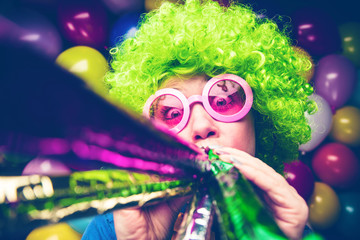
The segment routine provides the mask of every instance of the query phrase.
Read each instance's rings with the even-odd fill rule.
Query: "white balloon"
[[[318,109],[316,113],[311,115],[305,112],[305,116],[308,122],[311,129],[311,140],[304,144],[300,145],[299,150],[303,152],[308,152],[316,148],[328,135],[331,129],[332,123],[332,119],[333,115],[330,106],[326,100],[322,97],[314,93],[308,98],[316,102]]]

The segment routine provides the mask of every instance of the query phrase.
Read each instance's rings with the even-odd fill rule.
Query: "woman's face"
[[[187,141],[195,144],[199,147],[214,146],[223,146],[235,148],[246,152],[252,155],[255,155],[255,133],[254,129],[253,118],[250,111],[244,118],[236,122],[228,123],[217,121],[210,116],[203,107],[201,103],[196,103],[191,106],[190,113],[190,117],[188,123],[182,131],[178,133],[179,136]],[[173,88],[179,90],[188,98],[193,95],[201,95],[204,87],[207,82],[206,76],[197,76],[189,79],[169,78],[160,88]]]

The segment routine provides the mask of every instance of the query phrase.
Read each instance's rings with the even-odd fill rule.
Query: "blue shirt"
[[[97,215],[90,223],[87,227],[84,233],[83,232],[82,240],[98,240],[102,239],[111,240],[116,240],[116,236],[115,232],[113,214],[112,212],[109,213],[101,215]]]
[[[114,225],[113,212],[105,214],[96,216],[90,223],[87,227],[82,237],[82,240],[98,240],[103,239],[110,240],[114,240],[118,239],[116,237]],[[313,233],[311,229],[306,225],[303,234],[303,238],[307,236],[310,237]]]

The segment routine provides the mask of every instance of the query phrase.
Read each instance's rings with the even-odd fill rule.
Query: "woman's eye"
[[[226,96],[217,96],[219,97],[215,97],[212,102],[211,105],[212,106],[214,110],[220,111],[223,110],[227,110],[231,105],[232,99],[230,97]]]
[[[169,109],[166,113],[164,117],[166,118],[164,119],[173,119],[181,116],[181,114],[182,114],[180,110],[175,108],[171,108],[173,109]]]
[[[228,100],[224,98],[220,98],[216,100],[216,104],[218,107],[225,106],[228,102]]]

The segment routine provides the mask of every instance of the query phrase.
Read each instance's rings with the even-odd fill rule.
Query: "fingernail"
[[[225,151],[219,150],[214,150],[214,153],[218,155],[229,155],[229,153]]]
[[[234,162],[232,163],[236,163],[240,165],[243,163],[239,160],[239,159],[232,156],[230,157],[230,161]]]
[[[210,145],[208,147],[211,149],[215,149],[213,150],[218,149],[222,148],[222,146],[218,145]]]

